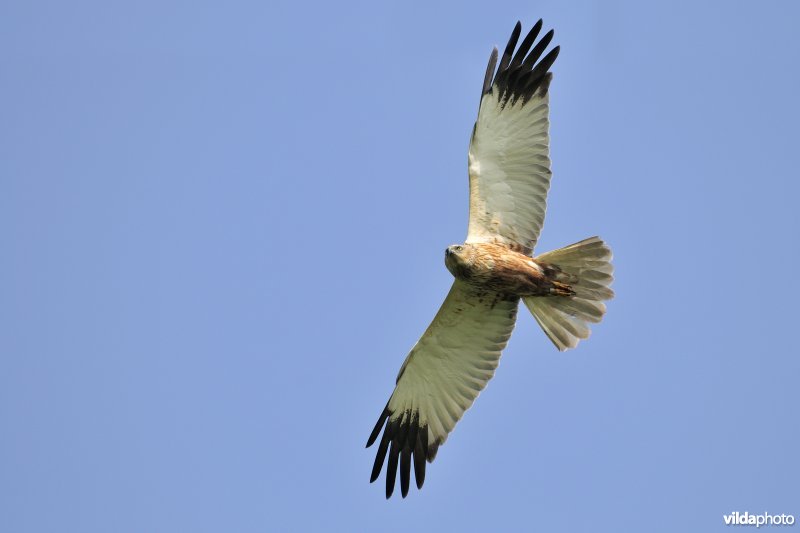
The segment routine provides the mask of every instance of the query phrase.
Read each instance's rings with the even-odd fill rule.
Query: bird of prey
[[[470,198],[468,232],[465,243],[449,246],[445,251],[445,265],[455,279],[447,297],[429,327],[408,354],[398,374],[395,388],[366,444],[369,448],[381,434],[370,482],[377,480],[388,454],[386,473],[386,498],[392,496],[399,464],[402,497],[408,494],[412,461],[418,489],[424,484],[426,462],[432,462],[451,431],[493,375],[514,327],[520,298],[559,351],[573,348],[590,334],[588,323],[599,323],[606,310],[603,301],[613,298],[611,250],[599,237],[592,237],[548,253],[532,256],[544,219],[551,174],[549,154],[549,88],[552,76],[549,71],[559,53],[558,45],[544,54],[553,37],[552,29],[536,42],[543,25],[540,19],[517,47],[522,27],[518,21],[498,65],[497,47],[491,53],[482,89],[478,116],[472,132],[468,156]]]

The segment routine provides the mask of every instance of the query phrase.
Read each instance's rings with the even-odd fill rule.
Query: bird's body
[[[559,351],[573,348],[590,334],[589,324],[600,322],[606,310],[603,302],[613,297],[611,251],[600,238],[592,237],[560,249],[532,257],[543,224],[551,175],[549,153],[549,87],[552,76],[549,70],[558,55],[559,46],[544,54],[553,36],[552,30],[535,43],[543,23],[540,19],[517,48],[522,26],[518,22],[501,58],[494,48],[484,78],[478,116],[472,133],[468,157],[470,208],[467,238],[464,244],[447,247],[444,264],[456,278],[445,300],[428,328],[411,350],[400,369],[395,388],[366,444],[379,443],[370,481],[377,479],[386,461],[386,498],[392,496],[399,467],[402,496],[408,493],[412,462],[417,486],[423,487],[426,464],[433,461],[440,447],[492,376],[515,325],[520,299]]]
[[[486,243],[466,244],[449,246],[445,252],[445,265],[455,278],[464,281],[478,290],[483,289],[503,294],[510,298],[517,297],[568,295],[574,294],[568,284],[556,278],[558,271],[553,267],[514,250],[504,244]]]

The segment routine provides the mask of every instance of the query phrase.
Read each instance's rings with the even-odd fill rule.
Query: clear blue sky
[[[0,11],[0,528],[5,532],[432,531],[723,531],[722,515],[734,511],[800,514],[800,351],[798,343],[800,73],[797,2],[569,2],[324,2],[78,2],[3,2]],[[528,27],[542,16],[562,48],[551,87],[553,182],[540,252],[599,233],[615,250],[617,296],[589,342],[560,355],[524,311],[494,379],[439,452],[422,491],[385,502],[382,485],[367,483],[375,451],[363,448],[404,357],[435,313],[452,281],[441,260],[444,247],[465,237],[467,217],[466,151],[490,47],[504,44],[518,18]]]

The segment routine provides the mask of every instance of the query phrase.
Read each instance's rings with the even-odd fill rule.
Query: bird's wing
[[[368,440],[367,446],[372,445],[383,429],[370,481],[378,478],[388,451],[386,497],[393,493],[399,460],[402,494],[404,498],[408,491],[412,458],[417,486],[421,489],[425,473],[425,462],[432,462],[439,447],[493,375],[501,354],[514,328],[519,298],[473,287],[457,279],[433,321],[408,355],[398,375],[396,387]]]
[[[547,194],[550,183],[548,87],[552,76],[548,71],[558,55],[558,46],[542,57],[553,36],[552,29],[533,47],[542,25],[541,19],[532,29],[514,53],[521,27],[518,21],[496,71],[497,49],[493,50],[486,73],[477,120],[474,127],[469,150],[470,210],[467,243],[501,242],[530,255],[535,245],[544,221]]]

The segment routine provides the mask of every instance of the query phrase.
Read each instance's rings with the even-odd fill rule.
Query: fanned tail
[[[522,298],[525,304],[544,331],[560,352],[575,347],[581,339],[587,339],[590,334],[588,323],[599,323],[607,310],[603,301],[613,298],[614,294],[610,286],[613,280],[612,251],[599,237],[592,237],[574,244],[537,256],[535,260],[548,270],[554,281],[568,285],[574,294],[567,296],[534,296]]]

